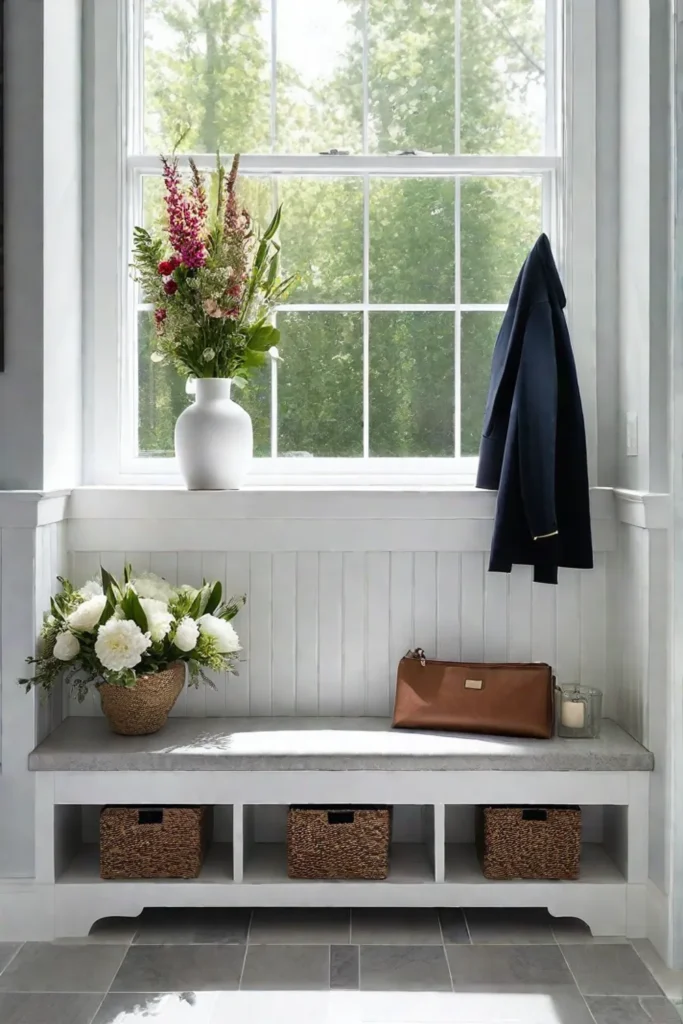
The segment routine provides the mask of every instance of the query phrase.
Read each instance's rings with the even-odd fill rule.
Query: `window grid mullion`
[[[454,186],[454,295],[455,306],[453,324],[454,333],[454,457],[461,457],[461,413],[462,409],[461,380],[461,276],[460,268],[461,260],[461,240],[460,236],[461,216],[461,178],[456,176]],[[454,74],[454,154],[460,155],[461,145],[461,0],[454,0],[454,53],[455,57]]]
[[[363,322],[362,326],[363,336],[363,418],[362,426],[363,438],[363,458],[368,460],[370,452],[369,435],[370,420],[370,383],[369,292],[369,221],[370,184],[369,177],[366,173],[363,177],[363,300],[362,311]],[[362,0],[362,28],[363,32],[362,59],[362,143],[363,153],[367,155],[369,148],[369,0]]]
[[[370,452],[369,435],[370,419],[370,348],[369,325],[369,268],[370,226],[369,206],[370,202],[370,187],[369,176],[365,175],[363,179],[363,458],[368,459]]]
[[[454,323],[454,453],[456,458],[461,457],[461,424],[462,402],[461,375],[461,274],[460,270],[461,238],[461,179],[456,176],[455,183],[454,249],[455,262],[454,298],[455,302]]]
[[[558,52],[557,17],[558,17],[557,0],[546,0],[545,9],[545,94],[546,98],[545,121],[545,134],[543,152],[554,154],[558,152],[557,124],[557,104],[556,71]]]
[[[270,80],[270,147],[271,153],[276,153],[277,137],[277,0],[271,0],[271,22],[270,26],[271,32],[271,57]]]

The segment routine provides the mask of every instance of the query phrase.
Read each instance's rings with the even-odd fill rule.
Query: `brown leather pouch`
[[[460,663],[429,660],[419,648],[414,652],[410,652],[399,662],[393,722],[394,727],[442,730],[549,739],[553,732],[553,675],[549,665],[540,663],[522,664]]]

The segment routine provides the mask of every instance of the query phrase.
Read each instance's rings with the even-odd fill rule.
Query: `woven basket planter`
[[[579,877],[581,845],[581,810],[577,807],[479,807],[477,825],[477,846],[484,876],[489,879],[530,879],[573,880]]]
[[[212,830],[213,810],[208,807],[103,807],[100,813],[100,875],[104,879],[195,878],[199,875]]]
[[[104,683],[98,687],[103,711],[113,732],[123,735],[143,735],[155,733],[165,725],[169,713],[183,689],[185,682],[185,663],[177,662],[157,673],[139,676],[135,688],[128,688]]]
[[[288,812],[287,831],[287,865],[289,878],[324,879],[385,879],[389,869],[389,850],[391,831],[391,809],[387,807],[380,808],[360,807],[312,807],[291,807]]]

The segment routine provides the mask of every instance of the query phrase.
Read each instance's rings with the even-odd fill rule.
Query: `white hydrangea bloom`
[[[189,616],[185,616],[178,624],[175,635],[174,642],[175,646],[181,651],[188,652],[195,648],[199,637],[199,628],[197,622]]]
[[[231,623],[210,614],[205,614],[198,619],[198,624],[202,632],[214,638],[219,652],[223,654],[234,653],[241,650],[238,636]]]
[[[58,635],[54,646],[53,653],[54,657],[62,661],[70,661],[74,659],[80,651],[80,644],[77,638],[68,630],[64,630]]]
[[[103,591],[101,583],[98,580],[94,579],[85,583],[78,592],[80,595],[86,599],[96,596],[102,595]]]
[[[151,572],[141,574],[130,581],[137,594],[140,598],[144,598],[162,601],[167,604],[172,599],[174,592],[174,588],[163,578]]]
[[[143,634],[137,624],[131,620],[120,620],[112,618],[98,629],[98,635],[95,645],[95,652],[103,667],[111,671],[118,672],[128,668],[133,668],[139,664],[144,653],[148,649],[152,642],[149,634]]]
[[[147,618],[148,628],[152,641],[161,641],[169,632],[174,620],[173,615],[169,612],[167,604],[163,601],[150,598],[140,598],[140,603]]]
[[[82,630],[86,630],[93,629],[100,620],[106,604],[106,597],[102,594],[91,597],[86,600],[74,609],[67,618],[68,623],[73,629]]]

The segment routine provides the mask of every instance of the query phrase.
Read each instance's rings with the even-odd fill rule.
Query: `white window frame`
[[[141,52],[132,52],[126,41],[132,37],[142,41],[142,32],[131,33],[130,19],[138,17],[142,7],[134,0],[84,0],[84,334],[85,338],[84,483],[118,485],[172,485],[181,483],[174,459],[137,457],[137,352],[133,352],[135,293],[127,271],[135,212],[132,200],[142,174],[158,172],[159,164],[155,156],[131,156],[131,141],[141,137],[135,109],[127,107],[129,77],[140,73]],[[554,155],[534,156],[243,156],[240,169],[244,174],[351,175],[363,178],[366,212],[370,176],[454,176],[457,190],[464,175],[540,175],[543,186],[543,227],[551,238],[566,284],[570,321],[582,385],[591,465],[595,464],[595,261],[595,6],[596,0],[549,0],[547,54],[548,74],[547,137],[556,139]],[[477,458],[402,458],[356,458],[258,458],[248,480],[249,486],[362,486],[471,487],[474,482]],[[367,355],[369,313],[367,231],[366,223],[363,303],[327,307],[336,311],[354,309],[363,313],[365,346]],[[457,258],[454,304],[385,307],[399,311],[468,311],[460,301]],[[459,439],[460,419],[458,374],[460,318],[454,315],[456,372],[456,447]],[[368,408],[368,359],[364,358],[364,409]],[[212,156],[197,155],[197,165],[208,170],[214,165]],[[287,304],[288,311],[322,308]],[[364,448],[368,452],[368,419],[365,415]],[[504,306],[477,307],[477,311],[504,310]],[[456,192],[456,239],[460,204]]]

